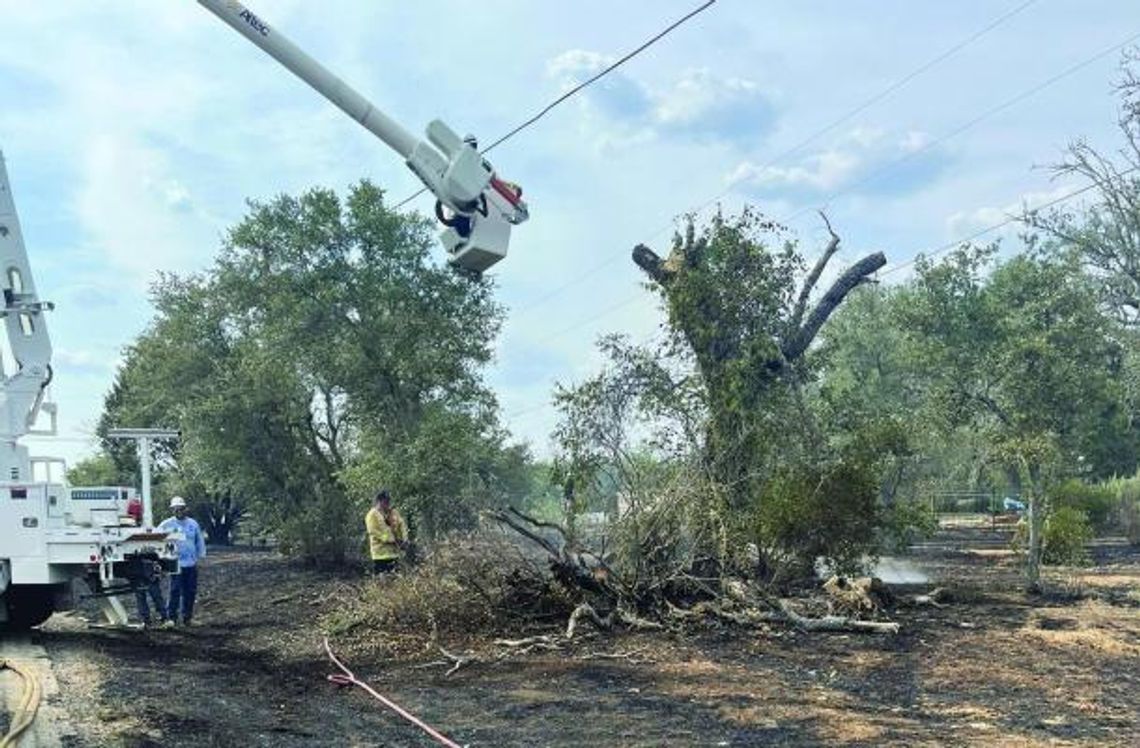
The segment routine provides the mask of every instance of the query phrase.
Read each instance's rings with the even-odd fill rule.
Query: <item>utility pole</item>
[[[154,527],[151,495],[151,454],[150,449],[154,439],[179,439],[181,434],[179,430],[144,428],[122,428],[120,429],[110,429],[107,434],[108,438],[123,439],[132,439],[136,441],[141,472],[141,484],[143,511],[143,527],[150,528]]]

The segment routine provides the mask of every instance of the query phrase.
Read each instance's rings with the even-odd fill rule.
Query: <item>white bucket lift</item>
[[[526,221],[529,213],[520,188],[497,177],[493,168],[479,153],[474,137],[461,138],[443,122],[434,119],[426,128],[427,142],[415,137],[336,76],[297,47],[287,38],[236,0],[197,0],[205,7],[304,81],[397,152],[437,199],[436,215],[447,228],[440,237],[453,265],[476,274],[481,273],[507,254],[512,226]]]
[[[0,154],[0,273],[2,278],[3,305],[0,309],[13,360],[0,362],[0,629],[23,629],[43,623],[53,612],[71,606],[73,581],[84,578],[112,620],[125,623],[125,612],[112,596],[131,592],[141,575],[156,563],[171,571],[177,568],[176,537],[127,520],[126,504],[133,489],[118,487],[84,489],[68,487],[62,479],[53,480],[53,467],[63,462],[55,458],[32,457],[19,439],[26,434],[55,435],[55,406],[45,401],[47,387],[52,377],[51,346],[44,314],[54,306],[38,299],[13,201],[6,168]],[[50,415],[47,429],[36,429],[39,414]],[[38,481],[36,467],[46,475]]]

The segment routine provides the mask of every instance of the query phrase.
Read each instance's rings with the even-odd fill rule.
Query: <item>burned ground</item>
[[[360,639],[382,642],[394,632],[363,631],[341,644],[357,674],[459,743],[471,746],[718,746],[850,744],[964,745],[977,743],[1135,745],[1140,739],[1140,554],[1119,543],[1103,543],[1093,550],[1099,566],[1053,573],[1050,596],[1031,598],[1020,593],[1017,560],[1007,551],[1006,536],[983,527],[949,531],[916,549],[917,558],[948,593],[944,607],[901,605],[891,616],[903,625],[898,635],[803,633],[778,625],[747,630],[710,624],[670,633],[590,634],[555,654],[538,652],[461,668],[450,676],[434,650],[380,657]],[[76,617],[57,618],[39,637],[52,656],[77,736],[73,746],[427,746],[431,741],[358,690],[340,690],[324,680],[331,667],[321,651],[321,622],[347,591],[374,581],[301,569],[267,552],[231,552],[212,555],[203,571],[200,625],[187,629],[146,633],[89,629]],[[450,647],[475,647],[490,636],[475,633]]]

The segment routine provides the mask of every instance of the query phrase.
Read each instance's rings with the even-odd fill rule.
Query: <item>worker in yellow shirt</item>
[[[369,540],[370,552],[374,573],[385,573],[395,571],[402,551],[407,546],[408,540],[407,528],[402,517],[391,505],[391,499],[387,489],[382,489],[375,495],[373,507],[366,514],[365,525]]]

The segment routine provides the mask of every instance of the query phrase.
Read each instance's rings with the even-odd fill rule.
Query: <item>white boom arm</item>
[[[0,363],[0,481],[31,481],[32,477],[27,448],[19,445],[18,439],[33,430],[40,411],[55,407],[44,403],[45,389],[52,377],[51,360],[51,345],[43,313],[53,308],[52,303],[40,301],[36,292],[2,154],[0,154],[0,270],[2,274],[3,304],[0,311],[14,361]],[[4,371],[4,363],[14,365],[14,371]]]
[[[451,256],[451,264],[479,273],[507,255],[511,227],[528,219],[528,210],[518,187],[498,178],[490,164],[479,153],[472,138],[462,139],[441,121],[433,120],[426,129],[428,142],[418,139],[374,106],[358,93],[236,0],[197,0],[201,4],[316,90],[396,151],[437,199],[436,216],[448,227],[439,238]],[[446,217],[444,207],[454,214]]]

